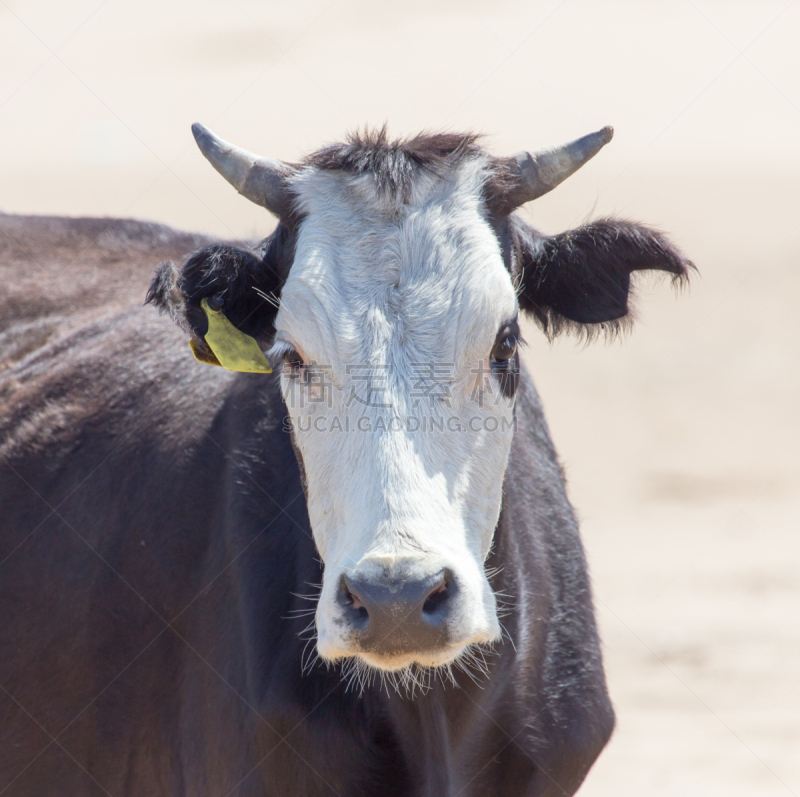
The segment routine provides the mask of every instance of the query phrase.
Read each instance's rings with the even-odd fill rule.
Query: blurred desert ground
[[[567,338],[552,345],[528,326],[526,360],[534,373],[565,468],[589,555],[618,730],[581,790],[582,797],[650,795],[800,795],[800,380],[797,339],[800,334],[800,80],[800,2],[775,1],[439,2],[368,3],[361,0],[214,3],[182,0],[1,0],[0,5],[0,211],[20,213],[128,216],[226,236],[264,236],[274,222],[224,183],[196,151],[188,126],[197,119],[246,148],[289,161],[359,125],[387,123],[398,135],[427,129],[478,130],[498,154],[562,142],[612,123],[615,141],[576,176],[525,211],[549,233],[610,212],[646,221],[671,232],[701,269],[690,290],[678,296],[665,284],[640,282],[637,327],[622,343],[584,347]]]

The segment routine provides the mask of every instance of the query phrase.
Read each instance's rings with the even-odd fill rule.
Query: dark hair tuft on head
[[[360,175],[370,174],[380,190],[404,197],[410,193],[415,171],[420,168],[440,175],[447,168],[456,165],[465,158],[473,156],[482,151],[477,144],[479,136],[475,134],[441,133],[437,134],[421,133],[412,138],[390,140],[386,124],[380,128],[371,130],[367,128],[350,134],[345,143],[329,145],[307,157],[304,164],[325,170],[338,170]]]

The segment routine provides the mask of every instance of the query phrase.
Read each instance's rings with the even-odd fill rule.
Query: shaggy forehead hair
[[[350,134],[345,142],[327,146],[305,158],[304,165],[327,171],[341,171],[357,175],[370,175],[379,192],[388,193],[405,201],[411,199],[414,182],[420,170],[439,176],[449,169],[458,167],[464,160],[484,155],[484,151],[476,144],[479,135],[467,133],[445,133],[431,134],[423,132],[411,138],[390,140],[385,124],[381,129],[358,131]]]

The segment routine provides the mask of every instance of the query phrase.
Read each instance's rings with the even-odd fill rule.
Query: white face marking
[[[494,641],[499,635],[495,599],[483,569],[501,506],[503,481],[513,432],[513,400],[503,396],[488,360],[499,329],[518,315],[517,299],[496,239],[486,219],[481,196],[483,162],[473,158],[443,179],[419,173],[414,196],[404,203],[377,194],[370,177],[308,169],[293,184],[304,214],[291,272],[283,289],[272,358],[293,346],[308,364],[295,379],[284,369],[282,388],[307,476],[309,513],[315,541],[326,569],[317,611],[318,651],[325,660],[354,656],[380,669],[393,670],[414,663],[437,665],[452,661],[469,643]],[[399,641],[399,649],[360,645],[341,602],[342,581],[397,576],[403,580],[441,579],[441,573],[458,586],[448,606],[446,643],[422,651]]]

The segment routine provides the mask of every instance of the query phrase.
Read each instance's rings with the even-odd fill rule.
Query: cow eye
[[[516,337],[512,335],[508,335],[500,341],[496,343],[492,353],[492,359],[497,363],[507,362],[515,354],[517,346],[517,341]]]
[[[502,367],[507,365],[516,352],[519,338],[519,327],[515,320],[501,329],[497,336],[496,341],[491,354],[492,362]]]
[[[291,372],[296,373],[304,363],[303,359],[299,353],[293,348],[288,348],[282,357],[286,368],[290,369]]]

